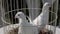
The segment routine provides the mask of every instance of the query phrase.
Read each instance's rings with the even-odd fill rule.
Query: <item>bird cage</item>
[[[39,26],[42,27],[43,25],[46,25],[44,26],[45,28],[50,31],[51,30],[53,34],[58,34],[56,33],[56,26],[57,26],[57,11],[58,11],[58,0],[55,0],[54,1],[52,0],[50,1],[50,0],[1,0],[1,14],[2,14],[1,19],[2,20],[4,26],[5,23],[9,25],[11,25],[11,24],[19,24],[19,20],[17,18],[15,18],[15,16],[18,12],[23,12],[26,17],[26,20],[28,20],[28,22],[32,22],[32,24],[34,24],[35,26],[38,28],[38,31],[41,30],[38,27]],[[47,2],[48,3],[50,4],[49,11],[48,11],[48,14],[46,14],[47,16],[43,15],[43,18],[40,16],[39,18],[38,17],[41,14],[42,15],[43,14],[42,12],[43,12],[45,9],[43,10],[43,6],[44,6],[44,4]],[[41,21],[43,21],[40,23],[40,21],[39,21],[40,19],[39,18],[41,17],[42,18]],[[45,20],[49,23],[45,24],[45,21],[44,20]],[[47,17],[47,21],[46,18],[44,18],[44,16]],[[35,25],[36,22],[37,26]],[[41,25],[38,25],[38,24],[41,24]],[[43,22],[43,24],[41,24]],[[29,29],[31,28],[29,27]],[[18,26],[17,29],[18,29]],[[37,19],[35,20],[35,19]],[[33,23],[33,22],[35,22]],[[8,29],[6,28],[6,29]],[[50,34],[52,34],[50,33]],[[45,7],[46,8],[46,7]],[[41,13],[42,13],[42,14]],[[39,22],[39,23],[38,23]],[[15,26],[14,26],[15,27]],[[20,27],[20,26],[19,26]],[[49,33],[48,34],[49,34]]]

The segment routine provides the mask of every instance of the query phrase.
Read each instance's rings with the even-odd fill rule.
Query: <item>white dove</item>
[[[19,12],[15,15],[16,16],[14,17],[19,19],[19,29],[18,34],[38,34],[38,32],[37,27],[33,27],[33,24],[29,23],[26,18],[26,17],[23,12]]]
[[[33,20],[33,23],[30,19],[30,22],[34,25],[38,26],[39,30],[40,28],[44,28],[48,23],[49,19],[49,9],[50,5],[47,1],[43,6],[42,11],[42,13]]]

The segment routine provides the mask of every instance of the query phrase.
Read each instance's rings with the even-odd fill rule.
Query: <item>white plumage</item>
[[[14,17],[19,19],[19,29],[18,34],[38,34],[38,31],[36,26],[34,27],[33,28],[33,24],[29,23],[27,20],[25,15],[23,14],[25,13],[19,12],[15,15],[16,16]]]
[[[49,18],[48,20],[49,16],[49,10],[50,4],[47,2],[43,5],[42,12],[39,16],[34,19],[32,23],[34,24],[32,25],[37,25],[38,26],[39,24],[39,29],[42,28],[43,28],[48,24]]]

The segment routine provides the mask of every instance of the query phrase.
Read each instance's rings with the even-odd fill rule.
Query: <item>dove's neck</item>
[[[19,18],[19,23],[23,23],[27,22],[26,18]]]
[[[42,13],[40,15],[42,16],[47,15],[48,16],[49,11],[49,7],[45,7],[42,9]]]
[[[23,21],[24,20],[19,18],[19,23],[22,23]]]
[[[42,28],[43,28],[48,24],[49,18],[49,9],[50,8],[46,7],[44,8],[43,8],[41,16],[42,20],[43,20],[41,26],[42,24]]]

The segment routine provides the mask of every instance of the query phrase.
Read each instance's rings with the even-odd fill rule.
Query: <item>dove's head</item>
[[[17,19],[21,18],[25,18],[26,17],[23,12],[17,12],[17,15],[16,13],[15,18],[19,18]]]
[[[42,6],[45,7],[51,7],[51,4],[48,2],[47,2]]]
[[[46,2],[43,6],[42,11],[49,10],[51,10],[51,4],[48,2]]]

